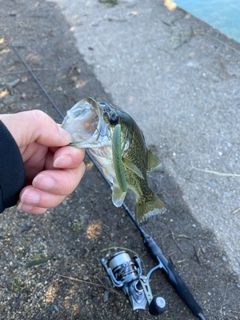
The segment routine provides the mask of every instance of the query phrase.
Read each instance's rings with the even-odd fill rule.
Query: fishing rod
[[[195,316],[202,320],[206,320],[202,313],[202,309],[196,301],[185,283],[177,272],[172,265],[163,254],[161,249],[156,243],[151,236],[146,233],[143,229],[137,222],[133,214],[124,201],[122,206],[140,233],[143,238],[144,243],[147,248],[149,252],[157,263],[158,263],[158,267],[164,271],[170,284],[172,285],[179,296],[184,302]],[[90,159],[94,164],[101,175],[111,189],[112,185],[108,179],[105,176],[101,168],[88,150],[86,150],[87,154]]]
[[[196,301],[188,288],[180,276],[174,268],[163,254],[162,251],[150,235],[147,234],[143,229],[137,222],[133,214],[124,201],[122,206],[140,233],[143,239],[145,245],[152,256],[158,265],[151,270],[148,274],[148,280],[150,277],[152,272],[159,268],[163,270],[169,282],[174,288],[176,292],[179,296],[185,303],[191,311],[193,315],[197,317],[201,320],[206,320],[202,313],[202,309]],[[10,46],[31,75],[40,88],[54,108],[63,120],[64,116],[63,114],[52,99],[40,81],[30,67],[26,62],[21,56],[15,47],[8,39],[5,35],[4,35]],[[86,153],[110,188],[113,186],[105,176],[101,168],[92,156],[90,152],[86,148]],[[139,267],[139,273],[141,273],[140,262],[135,258],[137,266]],[[141,282],[144,288],[144,280],[146,280],[146,277],[141,276]],[[144,289],[147,296],[147,291],[151,288],[148,287]],[[120,253],[122,257],[125,254]],[[161,302],[162,304],[162,300],[157,300]],[[105,264],[105,270],[107,267]],[[157,299],[161,299],[159,296]],[[153,313],[149,312],[154,315],[154,311]],[[157,313],[160,314],[161,312]]]

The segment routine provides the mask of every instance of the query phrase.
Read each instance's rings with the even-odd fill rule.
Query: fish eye
[[[110,116],[109,120],[111,125],[114,125],[118,123],[119,122],[119,118],[116,113],[114,113]]]

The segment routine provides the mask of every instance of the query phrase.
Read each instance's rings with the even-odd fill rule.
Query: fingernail
[[[25,204],[21,202],[17,205],[17,209],[22,211],[29,212],[33,209],[33,206],[25,205]]]
[[[34,187],[47,191],[52,190],[56,184],[55,180],[51,177],[44,174],[39,174],[33,179],[32,184]]]
[[[38,203],[40,199],[40,196],[38,192],[33,190],[25,190],[22,195],[20,200],[22,200],[20,201],[27,205],[34,205]]]
[[[56,158],[53,164],[54,167],[59,168],[65,168],[69,167],[72,163],[72,158],[71,156],[66,154],[67,155],[58,156],[60,157]]]

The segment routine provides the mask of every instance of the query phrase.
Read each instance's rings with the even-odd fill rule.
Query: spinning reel
[[[128,297],[132,306],[133,310],[141,309],[145,310],[147,304],[148,304],[149,312],[150,314],[155,316],[159,315],[165,311],[166,307],[166,303],[164,299],[158,295],[153,297],[151,289],[149,282],[151,274],[157,269],[159,268],[159,265],[153,268],[148,272],[147,276],[142,275],[142,271],[141,262],[139,257],[135,255],[132,260],[127,252],[121,251],[114,254],[113,257],[108,260],[108,262],[102,257],[101,262],[109,276],[111,280],[114,287],[121,287],[124,292]]]

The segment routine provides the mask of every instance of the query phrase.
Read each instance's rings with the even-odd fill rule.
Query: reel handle
[[[154,316],[157,316],[161,314],[165,311],[167,306],[165,300],[161,296],[155,295],[157,296],[154,296],[149,306],[149,313]]]

